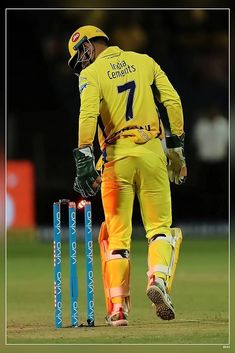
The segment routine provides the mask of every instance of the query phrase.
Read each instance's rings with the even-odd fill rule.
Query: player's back
[[[159,132],[159,120],[155,104],[151,87],[154,81],[154,63],[153,59],[146,55],[132,52],[123,51],[117,47],[109,47],[101,53],[93,64],[87,69],[97,78],[100,92],[100,110],[101,126],[105,139],[109,137],[121,130],[137,127],[152,131]]]

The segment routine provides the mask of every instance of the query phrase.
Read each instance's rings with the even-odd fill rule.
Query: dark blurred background
[[[12,160],[31,160],[35,169],[35,180],[36,224],[41,225],[51,224],[52,202],[60,198],[78,199],[77,194],[73,190],[73,184],[75,169],[72,153],[73,148],[77,146],[77,134],[79,110],[79,96],[76,78],[67,66],[69,56],[67,45],[70,35],[80,26],[91,24],[102,28],[110,38],[110,45],[118,45],[123,49],[146,53],[154,58],[166,73],[181,97],[184,111],[186,136],[185,147],[189,176],[185,186],[172,185],[173,215],[174,223],[185,222],[228,222],[228,109],[228,23],[229,15],[228,10],[160,10],[23,10],[7,10],[7,159]],[[101,223],[103,216],[100,195],[93,199],[93,218],[95,223]],[[134,222],[141,223],[139,208],[136,201],[134,213]],[[167,115],[163,107],[159,107],[164,122]],[[99,158],[99,148],[96,140],[96,158]]]

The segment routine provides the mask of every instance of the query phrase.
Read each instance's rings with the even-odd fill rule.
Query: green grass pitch
[[[145,239],[132,241],[131,262],[131,298],[132,306],[130,314],[128,327],[106,327],[104,319],[105,309],[99,253],[97,241],[94,245],[95,316],[95,328],[72,328],[54,329],[53,266],[53,247],[51,243],[41,243],[31,234],[8,233],[7,258],[7,343],[14,344],[178,344],[217,344],[226,345],[229,339],[228,284],[228,242],[226,237],[199,239],[189,239],[185,236],[182,244],[180,257],[174,281],[171,295],[176,311],[176,319],[170,322],[165,322],[156,317],[155,312],[145,294],[147,282],[147,243]],[[80,322],[86,323],[86,300],[84,244],[78,243],[79,308],[79,318]],[[69,277],[68,244],[63,244],[62,248],[63,312],[63,322],[65,326],[69,326]]]

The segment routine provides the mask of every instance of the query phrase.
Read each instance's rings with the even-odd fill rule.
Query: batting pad
[[[171,290],[172,284],[179,256],[180,247],[182,242],[182,233],[180,228],[171,228],[171,236],[160,235],[156,237],[152,242],[151,240],[149,245],[148,266],[149,268],[147,274],[150,281],[153,274],[164,279],[166,283],[166,289],[168,294]]]
[[[129,311],[130,305],[130,292],[129,288],[130,274],[130,265],[129,256],[124,258],[120,254],[114,253],[108,249],[108,234],[105,222],[104,221],[101,225],[99,236],[99,241],[101,258],[102,272],[103,281],[107,313],[110,314],[113,308],[113,304],[112,299],[119,297],[123,298]]]

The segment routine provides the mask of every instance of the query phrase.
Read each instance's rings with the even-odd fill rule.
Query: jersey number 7
[[[135,81],[130,81],[122,85],[117,86],[118,92],[119,93],[126,92],[124,91],[129,91],[128,98],[127,97],[126,115],[126,121],[131,120],[133,117],[133,110],[132,105],[133,107],[133,102],[134,94],[136,86]]]

